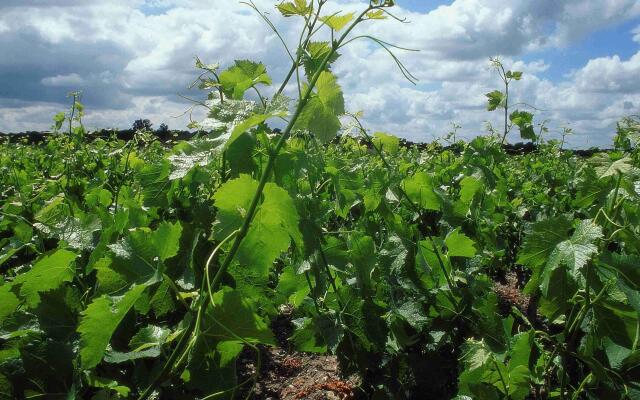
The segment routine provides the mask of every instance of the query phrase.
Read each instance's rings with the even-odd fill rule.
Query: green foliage
[[[75,93],[71,112],[54,116],[57,133],[38,145],[3,143],[0,148],[0,219],[0,398],[227,398],[251,392],[251,380],[238,373],[248,354],[257,357],[275,341],[271,326],[281,309],[291,310],[293,330],[289,344],[300,351],[336,353],[345,374],[359,374],[360,390],[370,398],[504,399],[551,398],[625,399],[637,397],[640,306],[640,213],[639,152],[632,142],[635,124],[624,122],[614,151],[583,160],[551,143],[540,143],[535,153],[509,157],[496,139],[482,136],[468,143],[456,140],[451,149],[407,147],[394,135],[378,132],[370,136],[360,124],[363,141],[341,133],[340,116],[347,115],[342,91],[330,68],[350,35],[342,36],[364,20],[384,18],[393,1],[371,1],[361,14],[334,14],[321,20],[323,3],[295,0],[277,5],[283,16],[303,16],[306,25],[288,79],[266,97],[271,81],[263,64],[241,60],[219,74],[219,65],[195,62],[203,74],[196,83],[207,92],[208,118],[196,125],[203,131],[189,142],[160,144],[138,131],[130,142],[94,137],[80,125],[83,109]],[[536,140],[531,113],[515,110],[509,120],[527,139]],[[509,110],[507,90],[490,94],[489,108]],[[300,98],[291,100],[281,94],[288,83],[298,87]],[[521,80],[521,72],[504,70],[496,63],[506,82]],[[270,129],[271,118],[284,117],[288,125],[280,132]],[[317,41],[319,28],[334,36],[331,42]]]
[[[297,122],[297,128],[307,130],[316,136],[321,142],[325,143],[334,138],[341,126],[338,116],[344,114],[345,108],[343,95],[340,87],[337,83],[336,77],[328,71],[321,72],[316,85],[317,89],[309,101],[304,108]]]
[[[525,111],[514,111],[509,117],[511,122],[519,128],[520,132],[521,138],[530,140],[535,141],[536,137],[533,126],[533,114]]]
[[[306,16],[310,14],[313,10],[313,5],[308,3],[306,0],[295,0],[282,3],[277,5],[277,9],[281,12],[283,16],[287,17],[296,16]]]
[[[330,15],[319,19],[332,29],[336,31],[339,31],[343,29],[352,21],[354,17],[354,13],[350,13],[343,15]]]
[[[411,177],[404,180],[402,186],[408,197],[414,203],[427,210],[440,210],[440,200],[434,190],[433,181],[431,176],[424,172],[419,172]]]
[[[464,234],[460,233],[458,228],[447,235],[445,239],[445,244],[447,247],[447,256],[471,258],[474,257],[476,253],[475,242]]]
[[[244,94],[248,89],[260,84],[270,85],[273,82],[266,72],[266,67],[261,63],[257,63],[246,60],[237,60],[233,66],[220,74],[220,83],[227,96],[237,100],[242,99]]]
[[[82,314],[83,318],[78,327],[78,331],[81,339],[80,348],[80,355],[83,369],[89,369],[93,368],[99,364],[103,357],[106,349],[114,332],[129,311],[140,297],[146,288],[143,284],[134,287],[123,296],[115,298],[107,296],[103,296],[93,301]]]
[[[504,107],[506,97],[503,93],[497,90],[495,90],[485,95],[487,97],[488,101],[487,110],[489,111],[493,111],[500,107]]]
[[[27,305],[32,308],[38,305],[40,301],[40,294],[57,288],[65,282],[71,281],[75,276],[74,261],[78,255],[67,250],[60,249],[49,255],[46,255],[37,261],[31,270],[18,276],[15,280],[13,284],[19,287],[20,296],[25,300]]]

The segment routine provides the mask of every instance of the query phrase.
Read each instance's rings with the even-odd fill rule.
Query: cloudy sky
[[[486,120],[499,127],[499,114],[485,111],[485,93],[500,87],[496,73],[489,66],[488,58],[501,55],[507,67],[525,72],[522,81],[513,83],[516,101],[535,105],[537,121],[547,120],[553,136],[565,125],[574,129],[571,144],[581,147],[610,144],[617,120],[626,115],[640,113],[640,0],[397,0],[396,13],[412,23],[402,24],[391,20],[361,26],[360,31],[399,45],[421,51],[397,53],[420,82],[415,86],[405,81],[386,52],[362,40],[345,49],[334,69],[344,90],[349,111],[364,111],[367,127],[419,141],[427,141],[445,134],[453,122],[462,126],[461,135],[469,137],[486,132]],[[206,62],[227,65],[237,59],[263,60],[276,83],[283,78],[290,64],[277,38],[248,7],[235,0],[0,0],[0,132],[48,129],[53,115],[67,107],[69,91],[81,90],[87,110],[86,123],[91,127],[129,127],[137,118],[150,118],[156,127],[162,122],[177,130],[186,127],[187,117],[175,118],[190,107],[178,94],[202,98],[202,94],[186,88],[196,75],[193,65],[196,54]],[[296,42],[300,21],[279,17],[272,0],[257,0],[256,4],[270,15],[289,43]],[[353,0],[329,0],[329,11],[361,9],[368,2]]]

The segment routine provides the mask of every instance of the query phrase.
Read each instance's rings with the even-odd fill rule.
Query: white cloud
[[[76,73],[65,75],[58,75],[44,78],[40,81],[44,86],[61,87],[77,87],[85,84],[85,80],[81,76]]]
[[[577,86],[584,92],[600,92],[629,93],[640,92],[640,56],[640,52],[638,52],[627,61],[622,61],[619,56],[604,57],[590,60],[585,67],[575,73],[575,81]]]
[[[640,16],[640,3],[636,0],[515,0],[503,3],[492,0],[456,0],[429,13],[419,13],[398,9],[397,14],[409,18],[410,25],[391,20],[363,26],[360,31],[421,52],[396,52],[420,81],[417,87],[407,84],[387,52],[365,41],[357,41],[341,51],[343,55],[334,68],[345,91],[349,110],[365,110],[367,123],[375,130],[385,130],[416,140],[428,140],[447,131],[452,120],[461,123],[468,138],[482,132],[485,119],[499,126],[499,114],[486,112],[484,93],[500,87],[496,73],[488,68],[487,57],[502,54],[508,66],[526,72],[523,80],[513,84],[514,101],[532,103],[544,111],[536,112],[542,118],[550,118],[556,126],[572,120],[575,131],[583,130],[592,142],[606,142],[617,118],[638,109],[640,58],[638,54],[626,60],[614,55],[591,60],[558,83],[543,78],[552,66],[541,59],[525,63],[520,58],[531,51],[565,47],[599,29]],[[49,117],[41,118],[42,112],[53,114],[66,106],[66,91],[82,86],[89,104],[87,120],[97,126],[129,126],[134,119],[145,117],[157,124],[165,122],[172,127],[184,127],[186,119],[174,120],[168,116],[185,111],[190,105],[178,97],[195,76],[192,59],[197,55],[207,62],[221,62],[226,66],[235,59],[249,58],[265,62],[276,83],[284,77],[290,63],[276,35],[251,10],[235,1],[163,0],[108,0],[97,2],[50,0],[4,0],[0,6],[0,51],[7,56],[0,59],[0,77],[9,72],[32,73],[22,86],[15,84],[13,97],[22,101],[24,116],[17,115],[17,107],[0,106],[0,130],[41,129],[50,125]],[[281,18],[273,9],[274,0],[260,0],[255,3],[269,13],[289,44],[297,41],[298,20]],[[332,10],[357,10],[367,2],[351,0],[328,3]],[[640,26],[634,30],[634,40],[640,42]]]

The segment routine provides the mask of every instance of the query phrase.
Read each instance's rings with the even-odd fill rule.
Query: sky
[[[419,52],[397,51],[397,55],[418,79],[416,86],[406,81],[386,52],[369,41],[359,40],[346,47],[333,69],[344,91],[347,108],[350,112],[363,111],[365,125],[373,131],[383,131],[423,143],[443,136],[457,123],[460,137],[470,138],[487,132],[487,123],[500,127],[500,112],[487,112],[485,94],[501,87],[496,71],[490,68],[489,57],[499,56],[508,69],[523,71],[523,80],[511,84],[512,103],[522,103],[518,108],[534,112],[536,124],[546,121],[549,138],[557,138],[565,126],[574,130],[568,142],[575,147],[606,146],[611,144],[617,121],[627,115],[640,114],[640,0],[397,0],[393,12],[409,23],[391,20],[370,22],[357,28],[360,32]],[[180,95],[201,99],[207,94],[187,88],[197,75],[194,65],[195,55],[208,63],[220,63],[224,68],[240,58],[264,62],[275,84],[264,92],[275,91],[291,63],[276,36],[251,9],[235,0],[104,0],[97,2],[81,0],[0,0],[0,132],[47,130],[52,124],[52,116],[70,106],[69,92],[80,90],[86,109],[85,124],[91,128],[129,128],[135,119],[149,118],[156,127],[165,122],[171,129],[182,129],[188,124],[190,103]],[[297,39],[301,21],[279,16],[273,0],[255,0],[256,5],[268,14],[291,47]],[[356,0],[328,0],[327,12],[361,10],[369,2]],[[204,110],[195,109],[191,117],[196,120],[204,117]],[[519,141],[518,133],[514,131],[509,140]],[[296,93],[292,85],[287,92]]]

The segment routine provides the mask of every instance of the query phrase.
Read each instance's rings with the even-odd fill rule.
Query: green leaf
[[[548,273],[549,277],[544,287],[543,294],[539,302],[539,312],[548,319],[552,323],[560,323],[565,321],[559,318],[569,311],[571,305],[570,300],[573,295],[578,289],[577,283],[571,274],[564,268],[554,268]]]
[[[476,341],[472,339],[468,339],[465,345],[465,352],[463,356],[463,360],[467,369],[470,371],[473,371],[479,369],[483,369],[492,359],[492,353],[482,341]]]
[[[334,138],[341,126],[338,116],[344,114],[345,110],[343,94],[341,89],[334,75],[327,71],[323,71],[320,75],[316,85],[316,91],[304,108],[301,113],[296,124],[297,129],[304,129],[308,130],[318,138],[321,142],[325,143]]]
[[[343,15],[334,15],[322,17],[319,19],[332,29],[336,31],[342,30],[349,22],[353,20],[354,13],[350,13]]]
[[[40,329],[46,333],[49,338],[59,341],[65,341],[72,340],[76,335],[75,331],[77,326],[78,315],[82,308],[79,290],[70,285],[40,294],[40,302],[33,312],[37,317]]]
[[[460,232],[459,227],[448,234],[445,240],[445,244],[448,250],[447,255],[451,257],[463,257],[470,258],[474,257],[477,251],[475,247],[475,242],[464,234]]]
[[[598,250],[595,242],[603,236],[602,232],[602,228],[591,220],[582,220],[579,224],[571,238],[560,243],[556,247],[549,257],[545,270],[550,270],[562,264],[567,265],[575,276],[579,269],[583,267]]]
[[[153,296],[150,301],[151,308],[153,309],[155,316],[159,319],[164,317],[171,312],[175,310],[176,301],[175,300],[169,283],[165,279],[156,290]]]
[[[522,77],[522,72],[518,71],[507,71],[506,76],[507,78],[511,78],[517,81],[518,79],[519,81]]]
[[[299,307],[310,292],[310,289],[305,278],[304,274],[297,274],[292,266],[287,266],[279,277],[278,284],[276,288],[276,291],[286,297],[288,302],[294,306]]]
[[[242,264],[255,269],[262,275],[266,276],[273,262],[280,254],[288,249],[292,240],[302,247],[302,236],[299,230],[299,217],[293,201],[287,192],[273,183],[266,183],[263,193],[265,199],[257,211],[250,228],[238,251],[238,261]]]
[[[131,339],[128,346],[135,351],[139,351],[164,344],[170,333],[169,329],[154,325],[150,325],[140,329]]]
[[[322,62],[333,49],[330,42],[309,42],[302,58],[306,76],[310,80],[320,67]],[[339,56],[338,52],[333,52],[324,68],[325,72],[329,70],[331,64],[337,60]]]
[[[235,126],[228,141],[227,141],[224,148],[227,148],[236,141],[239,137],[250,129],[261,124],[267,120],[274,117],[281,116],[286,116],[286,112],[276,112],[278,113],[264,114],[255,114]]]
[[[85,200],[86,204],[90,207],[99,207],[97,206],[105,207],[109,207],[112,202],[112,195],[110,191],[102,188],[95,188],[87,193],[85,196]]]
[[[0,327],[5,319],[13,313],[17,308],[19,304],[19,300],[11,291],[11,285],[7,284],[2,285],[4,286],[0,286]]]
[[[390,154],[396,154],[399,150],[400,141],[398,137],[381,132],[375,132],[373,139],[374,146],[380,151],[384,151]]]
[[[161,163],[145,165],[137,175],[139,181],[142,188],[142,194],[145,206],[154,206],[159,207],[165,205],[167,200],[166,195],[166,191],[170,186],[169,176],[171,172],[171,164],[167,161],[163,160]]]
[[[157,229],[149,236],[154,246],[156,253],[160,260],[164,261],[177,255],[180,248],[180,240],[182,233],[182,227],[180,222],[171,223],[166,221],[161,223]]]
[[[606,299],[594,304],[594,317],[597,327],[597,331],[600,337],[607,337],[617,344],[630,349],[634,346],[635,339],[637,335],[638,314],[632,307],[609,299]]]
[[[66,118],[65,114],[64,112],[60,112],[56,114],[53,119],[54,120],[55,128],[54,128],[56,131],[61,129],[62,126]]]
[[[108,350],[104,358],[105,361],[111,363],[122,363],[136,360],[144,358],[155,358],[161,355],[161,347],[165,342],[171,332],[168,329],[153,325],[150,325],[139,330],[129,342],[129,347],[133,350],[129,352],[120,352]]]
[[[166,158],[171,162],[172,170],[168,180],[172,180],[184,178],[191,170],[194,166],[206,166],[222,151],[227,138],[220,138],[212,139],[207,137],[184,142],[173,148],[175,153]],[[178,146],[180,146],[178,152],[175,152]]]
[[[203,320],[203,334],[220,342],[233,342],[242,343],[241,338],[251,343],[257,343],[271,345],[275,344],[275,340],[265,321],[255,313],[255,307],[237,291],[227,287],[223,287],[223,289],[213,294],[213,305],[208,308]]]
[[[264,64],[260,63],[256,63],[248,60],[236,60],[235,65],[220,74],[220,82],[225,92],[236,100],[241,100],[248,89],[258,84],[265,84],[269,85],[273,82],[266,72],[266,68]]]
[[[533,268],[543,265],[559,243],[560,243],[568,238],[568,232],[571,227],[571,222],[565,217],[561,215],[550,219],[539,221],[533,224],[527,229],[523,245],[518,255],[517,263],[523,265]]]
[[[471,176],[464,177],[460,183],[460,189],[459,198],[454,204],[454,214],[460,217],[465,217],[469,213],[472,202],[477,193],[480,192],[483,187],[483,183],[479,180]]]
[[[99,292],[113,294],[127,288],[133,283],[141,284],[159,281],[163,272],[163,262],[177,255],[179,250],[182,228],[179,222],[174,223],[164,222],[154,231],[144,227],[130,230],[125,238],[114,244],[108,246],[114,256],[102,258],[94,267],[98,272]]]
[[[387,19],[386,15],[384,15],[384,11],[382,10],[375,10],[377,11],[372,11],[366,14],[366,16],[368,19],[377,20]]]
[[[618,369],[622,367],[624,361],[632,352],[632,350],[625,347],[619,345],[612,341],[608,336],[603,339],[604,349],[607,355],[611,368]]]
[[[40,300],[40,293],[46,292],[57,288],[65,282],[71,282],[75,275],[74,262],[78,255],[70,251],[61,249],[54,252],[39,259],[34,265],[32,269],[25,273],[18,276],[13,283],[20,286],[20,296],[24,298],[28,306],[32,308],[37,306]]]
[[[407,321],[406,322],[414,328],[420,330],[426,326],[429,322],[429,318],[425,314],[424,308],[422,304],[418,302],[412,301],[404,302],[398,309],[394,310]]]
[[[440,200],[434,191],[432,180],[430,176],[426,172],[420,171],[411,177],[403,180],[402,184],[403,188],[410,200],[422,208],[429,210],[440,210],[441,205]]]
[[[313,8],[312,4],[307,5],[307,0],[295,0],[293,1],[285,2],[280,4],[276,6],[281,13],[284,17],[299,16],[305,16],[312,12]]]
[[[254,180],[248,175],[240,175],[240,177],[228,181],[218,188],[213,197],[217,211],[216,221],[214,227],[214,236],[217,240],[221,240],[225,238],[235,230],[240,228],[252,201],[254,195],[258,187],[258,182]]]
[[[128,398],[131,390],[129,387],[121,385],[117,380],[112,380],[108,378],[104,378],[96,376],[93,374],[86,374],[88,385],[93,388],[100,388],[109,389],[98,392],[98,395],[94,396],[91,400],[112,400],[112,395],[111,390],[117,393],[118,397]]]
[[[237,367],[236,362],[240,353],[244,347],[243,343],[233,342],[216,342],[200,334],[195,341],[195,345],[192,350],[189,358],[186,371],[182,374],[181,378],[186,384],[187,388],[193,391],[216,394],[216,399],[227,400],[232,400],[233,396],[231,395],[237,387]]]
[[[624,255],[613,253],[607,253],[600,258],[601,263],[613,269],[619,273],[619,277],[626,281],[629,286],[636,290],[640,290],[640,257],[633,255]]]
[[[632,161],[630,157],[626,156],[615,161],[611,160],[610,156],[606,153],[601,153],[589,159],[589,164],[595,167],[598,178],[603,179],[612,176],[616,176],[619,174],[625,174],[629,172],[633,169]]]
[[[494,91],[489,93],[485,95],[488,99],[488,103],[487,110],[489,111],[493,111],[497,109],[499,107],[504,107],[504,103],[505,97],[503,93],[497,90]]]
[[[83,369],[89,369],[93,368],[99,364],[103,357],[106,349],[114,332],[131,308],[140,297],[146,288],[146,285],[138,285],[129,290],[124,296],[117,297],[101,296],[93,301],[82,314],[82,319],[78,328],[80,335],[80,355]]]
[[[509,117],[512,123],[518,126],[520,131],[521,137],[524,139],[532,140],[536,140],[536,137],[532,123],[533,121],[533,114],[529,113],[530,112],[515,110],[517,111],[512,112]]]
[[[71,216],[68,204],[64,200],[64,195],[59,195],[54,198],[36,214],[35,218],[37,222],[33,226],[48,237],[54,238],[65,241],[71,249],[86,250],[93,248],[93,233],[100,230],[101,226],[100,221],[96,215],[85,214],[76,211],[75,216]]]
[[[372,294],[371,274],[376,264],[375,250],[375,246],[372,236],[355,235],[349,243],[352,262],[356,270],[356,278],[364,297],[366,298]]]

